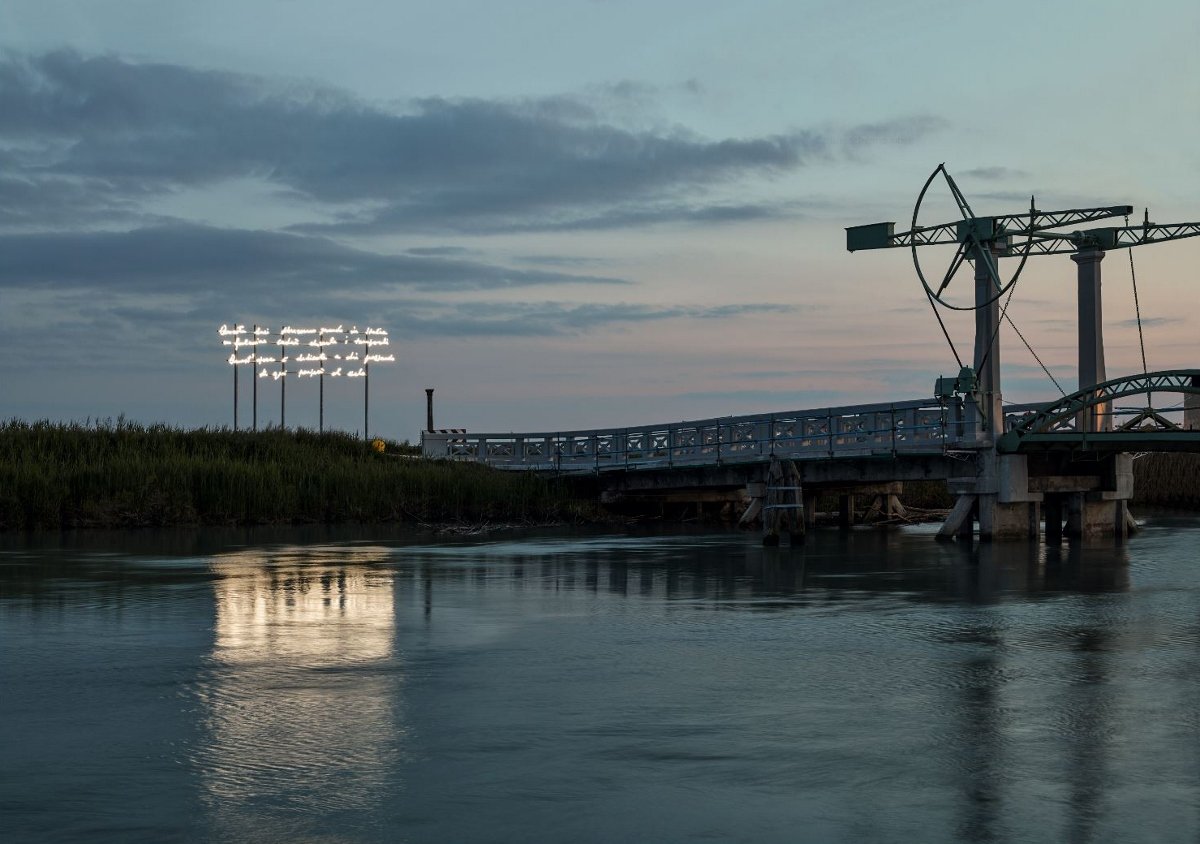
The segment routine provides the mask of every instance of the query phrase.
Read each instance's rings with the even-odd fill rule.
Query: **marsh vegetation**
[[[497,521],[527,523],[578,519],[586,509],[563,484],[531,475],[495,471],[479,465],[424,460],[407,443],[385,442],[382,453],[351,435],[300,430],[234,431],[227,429],[186,429],[109,420],[91,424],[12,421],[0,425],[0,529],[297,523],[382,522],[440,523]]]

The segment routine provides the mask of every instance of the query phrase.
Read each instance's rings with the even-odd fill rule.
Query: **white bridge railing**
[[[962,405],[956,400],[920,400],[713,419],[624,428],[544,433],[422,433],[423,452],[426,457],[481,462],[501,469],[582,472],[643,468],[667,468],[764,461],[774,457],[793,459],[821,459],[900,454],[939,454],[964,437]]]

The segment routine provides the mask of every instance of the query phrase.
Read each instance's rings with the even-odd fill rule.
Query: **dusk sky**
[[[230,424],[233,380],[216,330],[222,323],[385,326],[398,362],[372,371],[372,432],[413,441],[424,423],[424,387],[437,388],[437,425],[478,431],[565,430],[926,397],[936,376],[957,369],[904,250],[846,253],[844,227],[893,219],[905,228],[921,183],[943,160],[979,213],[1020,212],[1034,193],[1041,209],[1129,203],[1158,223],[1200,219],[1200,2],[1120,2],[665,2],[586,0],[433,3],[293,0],[89,2],[6,0],[0,4],[0,308],[6,360],[0,403],[4,417],[63,420],[125,416],[186,426]],[[1134,250],[1150,369],[1200,365],[1200,238]],[[1075,388],[1075,264],[1063,256],[1030,259],[1009,313],[1065,387]],[[1127,252],[1112,252],[1103,263],[1109,376],[1141,370]],[[1059,394],[1009,328],[1002,334],[1004,399],[1030,402]],[[361,427],[361,383],[326,383],[326,424],[353,431]],[[291,380],[287,423],[316,427],[317,383]],[[278,384],[260,384],[260,423],[278,420]],[[948,321],[961,353],[971,354],[970,314]],[[927,207],[929,224],[956,218],[943,191]],[[928,249],[929,265],[939,276],[950,255]],[[249,373],[244,371],[242,424],[248,424]],[[966,301],[969,267],[954,286]]]

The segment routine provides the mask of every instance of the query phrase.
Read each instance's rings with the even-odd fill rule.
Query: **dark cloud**
[[[478,254],[478,251],[466,247],[454,246],[438,246],[434,247],[418,247],[405,250],[406,254],[421,256],[450,257],[459,257],[474,254]]]
[[[1042,211],[1063,210],[1075,208],[1106,207],[1116,204],[1120,198],[1107,198],[1091,195],[1056,192],[1053,196],[1036,195],[1036,207]],[[1016,190],[975,192],[964,190],[969,201],[977,200],[1003,203],[1008,207],[998,213],[1020,213],[1028,210],[1031,196],[1037,186],[1032,186],[1027,191]]]
[[[1166,325],[1186,323],[1188,319],[1184,317],[1143,317],[1140,321],[1141,327],[1156,327]],[[1137,328],[1139,324],[1138,319],[1136,318],[1121,320],[1114,323],[1116,326],[1126,328]]]
[[[686,225],[721,224],[801,217],[803,204],[793,202],[695,205],[650,202],[642,205],[622,205],[603,209],[595,213],[582,213],[541,218],[535,227],[545,232],[615,230],[660,225]],[[360,234],[383,233],[410,224],[386,213],[367,217],[354,222],[295,226],[296,231],[332,234]],[[528,230],[533,224],[527,219],[511,219],[498,215],[492,219],[474,218],[469,221],[462,219],[460,233],[513,233]],[[448,222],[446,227],[455,228],[459,222]]]
[[[609,277],[511,268],[484,262],[450,257],[382,254],[348,247],[325,238],[267,231],[235,230],[176,224],[121,232],[79,232],[0,235],[0,288],[50,285],[93,289],[98,295],[120,291],[198,291],[245,296],[252,291],[283,297],[314,291],[329,294],[347,290],[406,288],[426,290],[479,290],[555,284],[624,284],[623,280]]]
[[[968,197],[968,200],[976,199],[999,202],[1012,203],[1023,203],[1023,210],[1027,211],[1030,199],[1030,195],[1021,191],[988,191],[984,192],[971,193]]]
[[[530,255],[516,256],[514,260],[526,264],[537,266],[587,266],[605,263],[604,259],[592,257],[573,255],[563,255],[546,254],[542,255]]]
[[[652,205],[639,208],[615,209],[604,214],[582,219],[563,226],[567,228],[617,228],[665,223],[687,224],[737,223],[766,219],[799,218],[805,205],[797,202],[776,202],[772,203],[755,203],[696,205]]]
[[[1075,319],[1054,317],[1041,317],[1033,319],[1023,318],[1022,322],[1026,321],[1043,326],[1049,329],[1059,330],[1061,329],[1074,328],[1076,324]]]
[[[483,231],[600,226],[624,216],[636,224],[640,215],[621,212],[633,202],[647,215],[647,199],[670,208],[690,204],[680,200],[753,173],[762,176],[881,144],[907,144],[944,125],[937,117],[910,117],[844,129],[802,130],[762,137],[707,139],[683,129],[632,129],[606,118],[584,98],[556,97],[526,100],[420,99],[397,112],[358,100],[345,93],[311,86],[278,84],[247,76],[62,51],[35,56],[6,55],[0,63],[0,154],[16,161],[16,177],[35,187],[59,185],[61,207],[79,209],[69,191],[85,192],[97,208],[118,207],[153,193],[247,177],[261,179],[306,200],[341,210],[346,231]],[[53,209],[25,209],[15,201],[5,203],[7,222],[58,224]],[[643,87],[627,81],[608,88],[608,101],[643,98]],[[697,220],[737,219],[738,209],[712,204]]]
[[[932,133],[947,128],[949,122],[934,115],[916,115],[863,124],[849,128],[841,135],[841,144],[847,155],[856,155],[871,147],[882,145],[902,146],[911,144],[926,137]]]
[[[757,411],[779,413],[812,410],[822,410],[850,405],[856,394],[851,387],[844,391],[825,389],[805,389],[798,385],[796,389],[741,389],[690,391],[670,394],[673,398],[701,401],[709,403],[720,402],[739,409],[738,413],[746,413],[746,407],[772,408],[771,411]],[[779,408],[789,409],[782,412]],[[797,372],[797,381],[801,380]]]
[[[76,179],[42,175],[14,175],[0,174],[0,229],[22,228],[34,224],[42,228],[63,228],[93,225],[98,219],[110,223],[132,223],[151,219],[141,210],[139,201],[146,196],[134,190],[124,194],[115,190],[111,183],[98,179]],[[17,166],[0,161],[0,167],[14,173],[20,172]]]
[[[999,181],[1009,179],[1025,179],[1030,175],[1027,171],[1001,166],[984,166],[962,171],[961,176],[982,180]]]
[[[607,326],[661,321],[675,319],[727,319],[749,314],[786,312],[794,309],[788,305],[768,304],[709,306],[659,306],[625,303],[603,303],[571,304],[556,302],[528,303],[490,302],[485,304],[439,303],[411,301],[387,308],[381,315],[404,336],[449,336],[472,337],[507,336],[558,336],[576,334]]]

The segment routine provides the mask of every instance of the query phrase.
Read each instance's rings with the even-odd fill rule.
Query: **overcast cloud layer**
[[[710,139],[679,126],[644,125],[648,89],[628,83],[584,95],[502,100],[425,98],[385,107],[321,85],[61,50],[42,54],[3,53],[0,69],[0,291],[69,291],[88,303],[92,313],[130,313],[123,296],[173,296],[164,318],[189,320],[188,331],[204,332],[214,313],[273,311],[283,289],[293,314],[330,315],[363,298],[416,333],[499,335],[553,335],[583,331],[612,322],[733,317],[755,308],[786,310],[774,305],[666,307],[623,302],[610,289],[638,284],[637,278],[585,272],[573,258],[498,261],[482,250],[453,245],[400,250],[363,240],[363,235],[457,237],[509,232],[608,231],[672,222],[701,226],[799,215],[806,202],[733,200],[721,190],[821,162],[855,159],[882,145],[908,145],[943,126],[938,117],[910,116],[843,127],[791,129],[770,136]],[[155,202],[240,180],[267,186],[301,220],[280,228],[213,226],[155,211]],[[610,288],[600,302],[543,300],[436,304],[437,295],[557,286]],[[388,304],[418,291],[426,297],[421,306],[403,311]]]
[[[128,219],[140,198],[189,186],[253,176],[329,209],[337,219],[331,227],[348,231],[414,231],[471,232],[613,225],[622,218],[639,225],[657,218],[707,221],[762,216],[764,209],[720,203],[708,208],[700,199],[729,180],[797,168],[816,160],[860,154],[879,144],[910,144],[943,125],[939,118],[911,116],[850,127],[794,130],[769,137],[705,139],[681,127],[643,129],[621,126],[579,96],[507,101],[419,99],[395,111],[357,100],[345,92],[162,64],[136,64],[111,56],[88,57],[62,51],[34,56],[8,54],[0,65],[0,154],[7,166],[2,190],[16,201],[5,203],[4,223],[35,226],[102,214]]]

